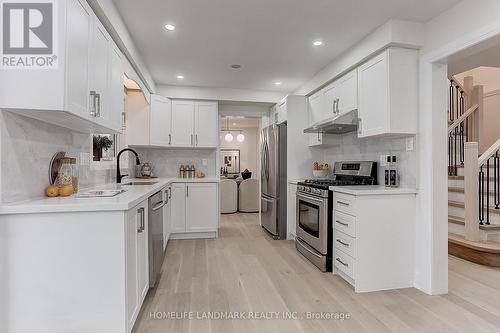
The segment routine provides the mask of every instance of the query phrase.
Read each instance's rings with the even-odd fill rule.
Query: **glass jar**
[[[73,193],[78,193],[78,173],[76,165],[76,158],[65,157],[61,159],[61,166],[58,172],[56,183],[57,187],[61,188],[64,187],[71,186],[73,189]]]

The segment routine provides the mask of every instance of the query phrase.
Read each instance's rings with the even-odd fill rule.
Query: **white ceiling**
[[[161,84],[250,89],[286,92],[293,91],[328,64],[336,57],[390,18],[397,18],[425,22],[458,1],[456,0],[280,0],[113,0],[157,84]],[[175,31],[169,32],[162,27],[167,23],[176,25]],[[324,45],[316,48],[311,44],[315,40],[322,40]],[[230,69],[231,64],[239,64],[243,67],[239,70]],[[185,78],[181,81],[175,77],[181,73]],[[281,81],[283,85],[275,86],[274,81]]]

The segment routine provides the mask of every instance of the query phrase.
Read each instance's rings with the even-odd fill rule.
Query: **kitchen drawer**
[[[335,230],[334,235],[334,247],[344,252],[353,258],[356,258],[356,239],[338,230]]]
[[[352,237],[356,237],[355,228],[355,220],[356,220],[354,216],[346,214],[342,212],[335,210],[334,213],[334,229],[342,232]]]
[[[335,250],[334,263],[335,267],[354,280],[355,280],[354,271],[355,259],[354,259],[344,252],[338,249]]]
[[[341,212],[352,215],[355,215],[355,209],[354,209],[356,198],[355,196],[339,193],[335,193],[334,196],[334,209]]]

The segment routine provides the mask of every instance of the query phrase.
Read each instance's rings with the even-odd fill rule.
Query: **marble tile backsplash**
[[[3,111],[0,111],[0,150],[1,154],[0,177],[0,203],[8,203],[42,197],[44,193],[44,189],[48,184],[48,170],[50,161],[54,153],[65,150],[67,156],[78,157],[80,152],[90,152],[90,135],[79,133],[40,121]],[[89,166],[79,166],[79,182],[81,188],[113,182],[114,178],[114,170],[91,170]]]
[[[136,149],[140,157],[141,163],[150,162],[153,167],[153,174],[158,177],[174,178],[179,176],[179,169],[181,165],[194,165],[197,172],[204,172],[207,177],[214,177],[217,175],[216,168],[216,149],[209,149],[191,150],[140,148],[142,149]],[[203,166],[203,159],[207,159],[207,165]],[[139,174],[139,170],[137,170],[135,174]]]
[[[334,162],[341,161],[357,161],[361,160],[374,161],[378,163],[378,184],[384,184],[384,171],[385,167],[380,167],[380,155],[393,155],[397,156],[399,169],[401,174],[400,179],[401,187],[405,187],[416,188],[417,155],[415,150],[406,152],[406,137],[390,138],[379,137],[369,138],[357,138],[357,133],[350,133],[341,136],[339,145],[328,147],[312,148],[313,156],[313,160],[328,163],[332,166]]]

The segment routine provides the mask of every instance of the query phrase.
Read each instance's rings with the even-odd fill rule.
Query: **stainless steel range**
[[[329,190],[329,186],[366,185],[377,185],[377,162],[363,161],[361,162],[336,162],[334,166],[332,179],[313,179],[298,183],[297,188],[296,200],[297,204],[296,221],[296,247],[298,251],[319,268],[323,271],[332,271],[333,245],[333,228],[332,224],[333,196],[333,192]]]

